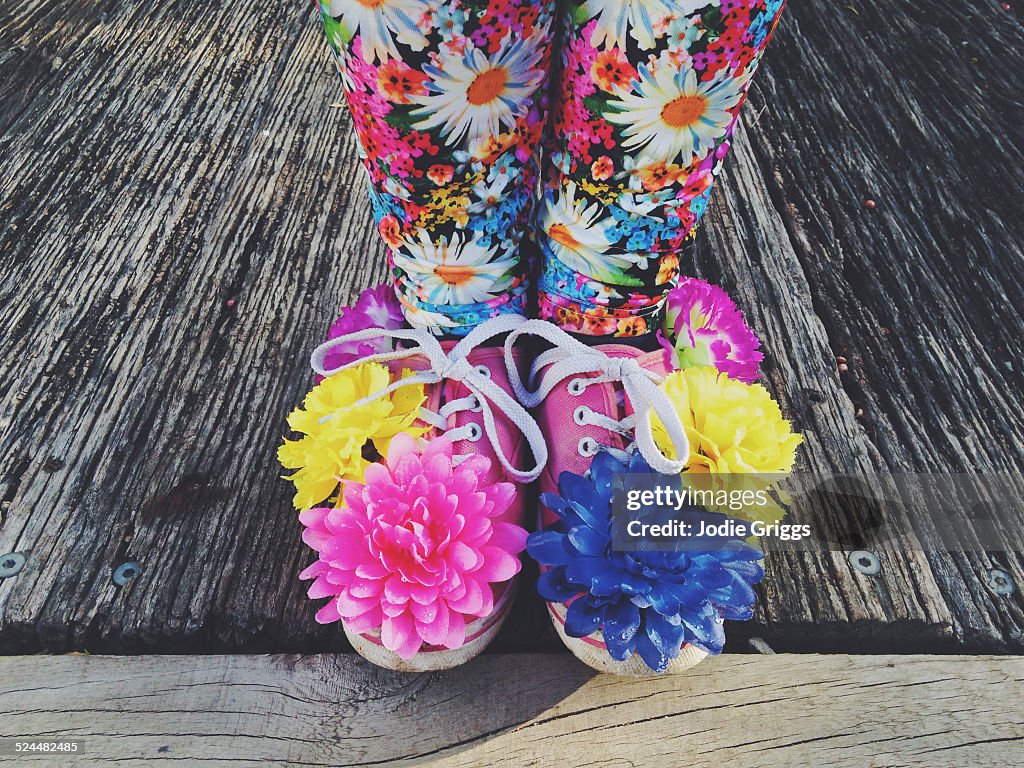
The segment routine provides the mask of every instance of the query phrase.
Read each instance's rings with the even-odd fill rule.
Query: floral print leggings
[[[531,280],[536,283],[536,313],[568,330],[595,335],[636,336],[655,329],[664,296],[678,278],[683,247],[692,238],[726,154],[742,102],[786,0],[547,0],[318,0],[326,33],[337,62],[368,177],[371,203],[378,230],[389,247],[394,284],[409,324],[457,336],[498,313],[526,313]]]

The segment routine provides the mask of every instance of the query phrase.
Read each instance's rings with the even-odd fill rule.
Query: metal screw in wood
[[[26,561],[25,554],[18,552],[12,552],[0,556],[0,579],[13,577],[19,573],[23,568]]]
[[[864,550],[858,550],[849,553],[848,557],[848,561],[854,570],[864,575],[874,576],[879,574],[881,570],[881,564],[880,560],[876,554],[872,552]]]
[[[119,586],[124,586],[137,576],[141,572],[141,567],[139,563],[134,561],[127,561],[118,566],[115,570],[112,576],[112,581]]]
[[[988,570],[985,575],[985,581],[990,590],[997,595],[1002,596],[1008,596],[1013,594],[1015,590],[1015,583],[1011,575],[1007,572],[1001,569],[992,568]]]

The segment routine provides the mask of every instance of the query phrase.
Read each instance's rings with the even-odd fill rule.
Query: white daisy
[[[497,174],[495,179],[489,183],[485,180],[475,183],[472,188],[472,195],[477,200],[468,207],[468,212],[474,214],[485,213],[503,201],[507,196],[506,189],[509,183],[511,175],[507,173]]]
[[[430,75],[426,95],[410,95],[410,100],[423,106],[413,111],[413,116],[419,119],[417,126],[427,130],[439,128],[448,145],[455,145],[468,135],[469,140],[500,134],[501,126],[514,127],[516,119],[526,113],[532,96],[546,75],[539,67],[543,54],[542,44],[548,34],[545,27],[526,40],[507,37],[498,51],[490,56],[478,48],[472,46],[461,56],[442,48],[439,66],[424,66],[424,71]]]
[[[414,328],[424,328],[436,332],[440,329],[454,328],[457,324],[454,320],[442,314],[429,311],[417,306],[403,303],[403,314],[408,323]]]
[[[472,242],[463,240],[458,233],[453,234],[450,242],[442,237],[433,242],[427,232],[421,230],[418,242],[408,242],[393,254],[395,266],[408,273],[408,283],[415,285],[419,299],[424,302],[437,305],[471,304],[490,300],[504,291],[511,285],[518,260],[508,255],[495,259],[495,249],[484,248]]]
[[[581,7],[587,19],[598,17],[590,42],[594,47],[606,42],[610,46],[625,48],[627,44],[627,31],[642,50],[654,48],[657,36],[653,27],[671,15],[684,16],[709,4],[707,0],[587,0]]]
[[[362,40],[362,57],[371,64],[377,59],[383,60],[389,57],[399,57],[395,41],[408,46],[417,51],[421,50],[427,45],[427,39],[417,24],[429,7],[424,0],[330,0],[326,11],[332,18],[339,19],[343,25],[354,37],[358,33]]]
[[[611,244],[605,231],[611,222],[610,217],[598,222],[602,209],[596,201],[588,206],[584,200],[576,201],[577,188],[575,182],[570,182],[562,188],[557,196],[547,194],[541,221],[541,227],[547,236],[550,248],[558,260],[577,273],[607,282],[622,282],[624,269],[641,261],[639,257],[627,254],[607,254]]]
[[[641,193],[635,194],[631,192],[625,192],[620,194],[616,201],[617,205],[632,216],[637,217],[645,217],[654,219],[660,222],[663,218],[655,215],[651,215],[661,204],[650,195],[646,195]]]
[[[628,148],[644,147],[644,154],[657,161],[690,163],[694,157],[702,157],[712,150],[716,139],[720,139],[734,118],[730,112],[741,100],[748,78],[737,78],[727,75],[710,82],[700,82],[692,69],[685,71],[662,66],[654,70],[642,65],[637,69],[641,77],[630,92],[620,91],[618,100],[608,103],[619,111],[605,114],[607,121],[626,127],[624,146]]]

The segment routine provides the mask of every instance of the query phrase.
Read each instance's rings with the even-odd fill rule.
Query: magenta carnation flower
[[[742,314],[723,289],[696,278],[686,278],[667,294],[663,332],[657,336],[665,349],[669,366],[679,369],[697,366],[713,366],[736,380],[751,383],[757,380],[763,355],[758,349],[760,341],[744,321]]]
[[[488,617],[495,605],[491,585],[507,581],[521,570],[518,555],[525,547],[527,532],[522,527],[498,519],[509,507],[516,491],[511,483],[482,483],[492,465],[488,458],[474,454],[453,467],[452,442],[442,437],[433,440],[424,447],[402,432],[391,441],[386,462],[369,466],[363,483],[345,483],[343,507],[313,509],[299,515],[304,527],[303,540],[319,554],[319,559],[299,576],[315,580],[307,593],[311,599],[332,598],[316,615],[317,622],[327,623],[343,619],[349,632],[365,633],[379,628],[382,645],[407,660],[425,644],[453,649],[464,645],[467,617]]]
[[[402,327],[404,320],[400,304],[391,286],[383,284],[366,290],[360,294],[354,306],[342,308],[340,315],[330,328],[328,340],[369,328],[396,329]],[[327,353],[324,363],[327,368],[333,369],[372,354],[391,351],[392,341],[385,337],[377,339],[348,343],[334,347]]]

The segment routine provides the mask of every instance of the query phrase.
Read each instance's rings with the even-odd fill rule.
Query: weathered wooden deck
[[[0,0],[0,553],[23,553],[24,569],[0,582],[0,653],[301,653],[345,651],[339,628],[318,626],[296,575],[310,560],[273,455],[288,412],[311,382],[304,361],[340,305],[382,276],[383,254],[366,205],[339,88],[308,3],[278,0],[259,3]],[[699,240],[696,271],[730,289],[766,341],[768,383],[807,438],[802,469],[852,472],[1017,471],[1024,461],[1024,362],[1024,253],[1024,30],[1016,13],[988,0],[923,4],[854,0],[848,4],[792,2],[752,95],[735,153]],[[427,760],[433,765],[567,764],[589,754],[601,765],[1006,765],[1021,745],[1021,664],[1018,658],[814,656],[729,656],[707,662],[685,678],[636,683],[593,676],[562,652],[536,597],[526,588],[492,653],[449,675],[400,676],[373,669],[351,656],[0,657],[0,736],[53,735],[87,740],[75,764],[356,765]],[[1024,544],[1024,509],[999,509],[1006,538],[996,551],[944,552],[934,522],[905,509],[903,553],[884,553],[877,577],[854,572],[844,553],[769,555],[761,612],[755,622],[729,627],[733,651],[755,634],[778,650],[859,653],[1024,652]],[[1002,596],[990,587],[992,568],[1009,573],[1016,589]],[[126,562],[138,573],[121,586],[111,576]],[[954,510],[952,524],[971,526],[970,512]]]
[[[353,768],[381,765],[428,765],[432,768],[602,767],[785,768],[796,766],[955,768],[1018,766],[1024,731],[1012,686],[1024,684],[1024,661],[1019,658],[807,655],[769,656],[729,655],[706,661],[684,677],[633,681],[595,674],[578,662],[550,655],[486,655],[453,672],[411,676],[374,669],[350,655],[315,656],[57,657],[42,668],[34,658],[0,659],[0,677],[11,692],[0,698],[0,735],[54,735],[83,742],[73,760],[34,756],[11,758],[11,765],[94,766],[323,766]]]
[[[0,552],[26,555],[20,574],[0,580],[0,652],[329,652],[347,649],[339,628],[318,626],[296,575],[309,560],[274,457],[287,413],[311,382],[304,362],[341,303],[382,276],[383,256],[364,198],[341,93],[309,4],[280,0],[230,6],[196,0],[161,3],[0,0],[0,409]],[[986,0],[923,6],[882,1],[792,4],[755,86],[733,158],[698,242],[696,272],[729,288],[766,342],[768,384],[807,439],[802,468],[851,472],[1016,471],[1024,462],[1023,365],[1017,348],[1024,337],[1024,114],[1018,85],[1024,69],[1024,31],[1015,13]],[[1006,541],[1005,551],[944,553],[929,522],[911,519],[904,554],[883,554],[879,576],[857,574],[842,553],[771,555],[759,619],[730,629],[733,650],[755,633],[779,650],[861,652],[1024,651],[1024,559],[1019,542]],[[499,651],[559,651],[536,596],[524,589],[515,613],[494,648]],[[1010,574],[1018,588],[998,596],[985,581],[994,567]],[[124,562],[138,563],[136,578],[118,587],[111,574]],[[1024,510],[1007,508],[1008,530],[1023,530]]]

